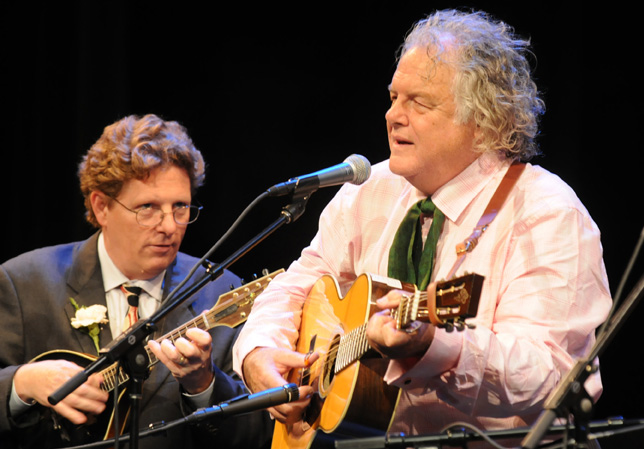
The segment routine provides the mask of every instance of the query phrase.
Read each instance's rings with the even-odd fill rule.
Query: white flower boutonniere
[[[75,315],[71,320],[71,325],[75,328],[87,333],[93,340],[98,354],[100,349],[99,344],[100,324],[104,324],[108,323],[108,319],[106,317],[107,308],[102,305],[94,305],[87,307],[78,305],[76,301],[72,298],[69,298],[76,311]]]

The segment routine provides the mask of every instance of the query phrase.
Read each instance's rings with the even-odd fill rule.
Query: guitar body
[[[381,434],[389,427],[398,396],[398,388],[387,385],[382,379],[389,362],[374,353],[372,357],[369,352],[360,360],[350,364],[336,373],[336,363],[341,363],[342,351],[338,352],[341,337],[347,336],[351,331],[364,334],[365,325],[376,308],[372,301],[384,295],[390,289],[372,281],[371,275],[363,274],[355,282],[345,297],[340,297],[338,284],[332,276],[324,276],[318,280],[307,297],[303,310],[299,341],[296,350],[303,353],[317,351],[321,357],[308,369],[291,371],[288,381],[301,385],[308,384],[314,387],[315,393],[302,421],[289,426],[276,422],[272,448],[305,448],[314,447],[316,435],[320,429],[327,434],[334,433],[337,438],[363,436],[371,432]]]

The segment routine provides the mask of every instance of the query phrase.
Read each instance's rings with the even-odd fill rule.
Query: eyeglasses
[[[115,198],[111,197],[111,198],[127,210],[135,214],[138,224],[145,227],[155,227],[160,224],[168,213],[165,212],[157,206],[151,205],[146,205],[136,210],[130,209]],[[172,214],[175,222],[180,225],[187,225],[193,223],[199,218],[200,211],[204,206],[186,205],[176,206],[172,209]]]

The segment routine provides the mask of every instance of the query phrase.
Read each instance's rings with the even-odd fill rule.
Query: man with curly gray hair
[[[353,413],[352,403],[368,385],[354,377],[359,363],[378,373],[371,359],[343,365],[342,369],[331,369],[335,354],[344,351],[344,340],[354,341],[356,332],[340,340],[332,338],[354,330],[356,316],[365,316],[366,347],[376,350],[385,362],[381,379],[364,397],[373,397],[388,385],[400,389],[392,420],[384,419],[384,427],[393,433],[416,434],[438,432],[456,421],[489,430],[522,427],[535,421],[551,391],[593,344],[595,328],[604,321],[612,304],[603,262],[599,230],[573,191],[560,178],[527,161],[537,153],[538,120],[545,108],[530,74],[528,42],[516,36],[509,26],[481,12],[438,11],[414,25],[401,48],[398,64],[389,87],[391,106],[385,114],[391,158],[374,166],[371,177],[362,185],[345,184],[322,213],[318,233],[300,257],[258,297],[249,319],[235,346],[235,368],[254,392],[283,384],[290,373],[303,371],[312,382],[301,382],[300,401],[270,409],[277,421],[274,438],[285,446],[338,431],[353,418],[368,426],[382,424],[382,413]],[[467,290],[471,301],[478,299],[477,314],[461,331],[449,332],[450,323],[432,315],[413,314],[412,322],[401,325],[398,307],[418,298],[435,298],[454,279],[468,278],[467,273],[483,277],[481,287]],[[309,339],[309,329],[326,316],[321,312],[310,322],[309,306],[327,300],[333,307],[318,306],[332,316],[329,349],[320,335]],[[390,291],[380,297],[362,293],[364,273],[370,273],[371,285],[387,285]],[[595,401],[603,390],[598,372],[585,383],[589,394]],[[357,308],[348,319],[341,314],[357,303],[378,306],[372,314]],[[464,288],[460,280],[451,290]]]

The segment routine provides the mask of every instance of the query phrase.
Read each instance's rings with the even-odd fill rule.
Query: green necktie
[[[388,271],[388,276],[406,282],[414,284],[421,290],[425,290],[429,282],[433,267],[437,242],[444,222],[445,216],[433,203],[429,197],[418,202],[412,206],[401,223],[397,231],[389,254]],[[434,216],[424,247],[422,243],[422,230],[421,215]]]

